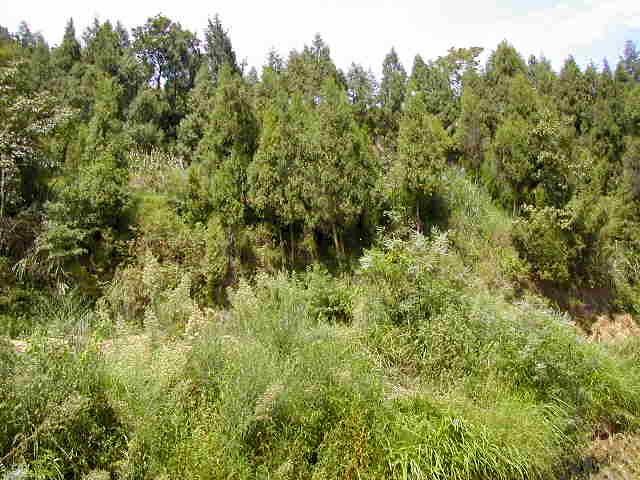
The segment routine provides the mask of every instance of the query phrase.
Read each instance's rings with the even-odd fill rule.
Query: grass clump
[[[2,378],[0,385],[0,472],[27,464],[34,478],[78,478],[96,468],[108,468],[117,457],[124,445],[125,434],[120,423],[107,399],[107,384],[103,364],[97,352],[90,348],[78,353],[66,345],[33,336],[30,340],[28,353],[16,353],[10,344],[0,344]]]

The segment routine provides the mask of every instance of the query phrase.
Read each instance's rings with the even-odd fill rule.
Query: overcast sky
[[[283,56],[311,41],[316,32],[320,33],[331,48],[332,55],[338,66],[347,69],[353,60],[378,73],[384,56],[394,45],[408,71],[417,52],[427,59],[443,55],[451,47],[481,46],[490,52],[503,38],[515,45],[522,54],[545,54],[557,69],[571,52],[583,66],[592,59],[598,66],[606,55],[613,65],[622,51],[625,40],[630,39],[640,45],[640,0],[607,0],[565,1],[543,0],[488,1],[478,0],[468,2],[445,0],[327,0],[312,2],[297,0],[273,0],[252,2],[247,0],[220,0],[212,2],[185,0],[104,0],[97,2],[74,0],[0,0],[0,23],[14,32],[21,20],[26,20],[33,31],[41,31],[50,44],[60,43],[66,20],[73,16],[78,37],[93,18],[119,20],[128,28],[141,24],[150,16],[162,13],[202,36],[208,16],[218,13],[229,32],[238,57],[247,59],[249,66],[261,67],[269,49],[274,46]]]

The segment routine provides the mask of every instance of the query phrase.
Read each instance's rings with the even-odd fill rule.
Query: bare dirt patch
[[[591,325],[588,337],[591,341],[613,343],[618,342],[630,337],[640,336],[640,327],[630,314],[615,314],[613,315],[602,315],[598,316],[595,322]]]
[[[598,466],[597,471],[589,476],[589,480],[635,480],[640,479],[640,436],[636,435],[614,434],[604,438],[599,438],[595,439],[590,448],[588,453]]]

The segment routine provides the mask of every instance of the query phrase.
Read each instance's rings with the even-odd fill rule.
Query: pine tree
[[[216,85],[218,81],[219,72],[223,65],[227,65],[233,73],[240,73],[240,69],[237,64],[236,55],[233,49],[231,41],[221,22],[218,14],[216,14],[213,19],[208,19],[208,25],[205,34],[205,54],[213,80]]]
[[[499,83],[518,74],[526,74],[527,69],[524,60],[514,47],[506,41],[502,41],[488,59],[486,66],[486,77],[494,85]]]
[[[73,19],[69,19],[65,29],[63,40],[60,46],[55,50],[54,55],[55,63],[58,68],[65,72],[69,72],[75,63],[79,61],[81,57],[81,48],[76,36]]]
[[[247,171],[257,147],[258,137],[258,124],[251,103],[249,89],[240,76],[225,64],[220,71],[213,104],[203,138],[197,148],[197,157],[211,176],[211,191],[213,208],[219,212],[226,223],[231,226],[240,225],[244,222],[248,203],[248,192]]]
[[[394,114],[400,111],[405,97],[407,76],[404,68],[394,48],[392,48],[389,54],[387,54],[383,62],[382,71],[382,78],[378,97],[381,107],[385,110]]]
[[[283,72],[285,68],[284,60],[283,59],[276,50],[272,48],[269,51],[265,68],[269,68],[273,70],[273,72],[278,73],[278,74]]]
[[[198,145],[202,139],[209,120],[209,116],[214,107],[214,99],[216,88],[211,77],[208,65],[203,64],[197,74],[194,88],[189,92],[188,113],[181,122],[178,128],[177,139],[177,149],[190,162]]]
[[[250,195],[252,207],[264,218],[276,225],[280,231],[287,234],[290,251],[290,263],[294,263],[295,250],[294,239],[296,229],[304,224],[306,207],[303,199],[304,183],[304,167],[314,159],[310,154],[309,145],[304,136],[311,112],[309,105],[305,103],[299,93],[290,98],[284,87],[280,86],[273,91],[264,110],[259,146],[249,170]]]
[[[344,246],[342,240],[342,232],[354,224],[367,208],[370,203],[369,196],[375,181],[376,168],[373,162],[366,133],[357,125],[345,91],[333,79],[327,79],[323,85],[321,94],[322,100],[310,118],[311,122],[307,129],[307,141],[312,149],[314,161],[303,167],[305,175],[303,190],[304,204],[311,206],[307,214],[306,222],[309,226],[319,229],[332,237],[336,251],[339,256],[344,255]]]
[[[316,34],[311,45],[305,45],[303,52],[292,51],[287,62],[286,78],[288,88],[291,93],[300,92],[309,100],[317,103],[321,96],[322,87],[325,81],[331,79],[337,83],[344,83],[341,78],[338,70],[332,60],[329,47],[324,41],[319,34]]]
[[[402,207],[414,213],[417,228],[422,229],[422,218],[427,212],[431,200],[437,191],[440,180],[440,175],[446,164],[447,154],[452,145],[452,141],[444,129],[440,120],[434,115],[428,112],[425,99],[426,95],[423,91],[409,97],[399,126],[398,147],[397,157],[390,174],[394,192],[394,196]]]
[[[360,65],[352,63],[346,77],[347,83],[347,89],[350,102],[354,106],[354,110],[361,121],[364,121],[368,113],[372,111],[375,106],[376,94],[376,80],[373,74],[370,70],[366,70]]]

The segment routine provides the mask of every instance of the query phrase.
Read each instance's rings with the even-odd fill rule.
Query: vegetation
[[[260,75],[240,62],[219,16],[209,20],[202,40],[170,18],[158,14],[130,32],[118,23],[95,21],[78,39],[71,19],[59,46],[51,47],[24,23],[16,33],[0,30],[0,477],[97,479],[226,478],[324,479],[343,478],[458,479],[586,478],[588,446],[601,435],[637,434],[640,423],[640,342],[635,338],[599,343],[586,338],[597,316],[640,313],[640,55],[630,41],[613,72],[609,66],[580,68],[571,57],[557,73],[543,57],[524,60],[512,46],[502,41],[481,66],[479,48],[453,49],[433,61],[417,57],[409,73],[393,48],[384,60],[380,82],[359,64],[341,72],[320,36],[285,59],[272,50]]]

